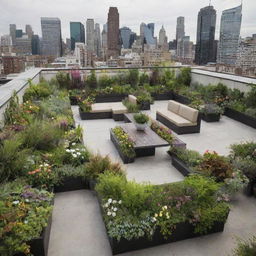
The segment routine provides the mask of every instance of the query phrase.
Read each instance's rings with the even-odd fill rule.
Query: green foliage
[[[108,171],[115,174],[116,175],[124,175],[124,173],[120,164],[111,162],[110,158],[107,156],[102,156],[98,154],[90,157],[89,161],[86,165],[86,172],[89,179],[97,179],[99,175],[104,173],[107,171]]]
[[[133,115],[133,117],[136,123],[140,124],[144,124],[148,122],[149,121],[149,117],[145,114],[141,113],[137,113]]]
[[[135,92],[135,95],[137,99],[137,103],[140,104],[147,102],[152,103],[153,103],[153,100],[150,93],[145,90],[141,89],[143,90],[138,90],[136,94]]]
[[[233,251],[232,256],[255,256],[256,254],[256,236],[253,236],[253,237],[247,240],[237,239],[237,246]]]
[[[82,101],[79,101],[78,106],[79,104],[80,109],[84,112],[90,112],[92,109],[92,104],[94,104],[95,100],[95,99],[89,96],[90,97],[88,97]]]
[[[27,148],[31,148],[35,150],[39,150],[48,151],[58,146],[60,142],[64,135],[64,131],[58,127],[53,123],[53,124],[48,122],[42,121],[35,121],[34,123],[30,125],[27,129],[20,133],[21,138],[23,142],[23,146]]]
[[[69,73],[63,72],[58,72],[56,75],[56,77],[57,83],[60,89],[69,89],[71,86],[71,81]]]
[[[150,128],[155,132],[162,138],[168,142],[170,144],[172,144],[174,137],[171,130],[169,128],[165,127],[164,126],[159,124],[158,122],[151,120],[151,123]]]
[[[204,105],[200,108],[200,112],[206,114],[222,114],[223,112],[222,108],[220,107],[216,104],[206,104]]]
[[[149,84],[150,79],[149,78],[148,74],[145,72],[141,74],[139,78],[139,84],[140,86],[144,86],[144,84]]]
[[[100,76],[98,84],[100,88],[104,88],[109,87],[113,85],[113,81],[112,78],[106,75],[101,75],[103,76]]]
[[[95,72],[95,70],[92,70],[90,75],[87,77],[86,81],[86,85],[91,89],[96,89],[97,87],[97,80]]]
[[[11,180],[12,180],[25,174],[25,171],[28,164],[28,159],[29,151],[27,150],[21,149],[22,142],[18,139],[15,137],[12,138],[4,141],[3,142],[0,146],[0,183],[4,181]]]
[[[83,138],[83,129],[79,124],[75,129],[71,129],[65,132],[65,139],[69,141],[71,143],[81,143]]]
[[[256,85],[252,84],[251,86],[251,90],[247,93],[246,98],[246,105],[250,108],[256,108]]]
[[[123,105],[127,108],[128,113],[135,113],[139,112],[139,108],[138,104],[131,103],[128,99],[126,99],[122,101]]]
[[[233,144],[230,146],[231,150],[231,152],[230,153],[233,158],[239,157],[244,158],[249,158],[247,157],[253,158],[256,162],[256,143],[252,141],[251,142],[247,142],[239,144]]]
[[[248,108],[247,110],[246,108],[245,114],[250,116],[256,118],[256,108]]]
[[[154,68],[152,71],[150,78],[150,85],[152,86],[157,85],[161,83],[161,79],[160,72],[158,68]]]
[[[181,68],[180,70],[180,74],[177,76],[176,81],[179,85],[180,84],[187,86],[190,86],[191,80],[191,68],[187,67],[185,68]]]
[[[128,83],[134,88],[138,85],[139,81],[139,73],[138,69],[130,69],[128,75]]]
[[[42,82],[38,84],[32,84],[31,82],[29,88],[27,88],[23,96],[23,100],[24,102],[29,101],[36,101],[44,99],[44,98],[48,98],[53,92],[53,87],[49,85],[50,84],[46,82]]]
[[[23,252],[26,256],[30,254],[30,250],[29,241],[36,238],[40,237],[43,228],[47,226],[49,217],[50,217],[52,210],[51,202],[53,197],[53,195],[43,190],[40,191],[36,189],[25,186],[25,187],[18,181],[14,183],[5,185],[0,188],[0,235],[1,239],[0,250],[0,254],[4,256],[8,256]]]
[[[70,177],[74,177],[74,178],[78,177],[85,180],[87,177],[87,173],[86,166],[84,165],[75,166],[69,165],[63,165],[63,166],[55,168],[54,167],[54,172],[57,174],[58,178],[58,184],[62,184],[65,179]]]

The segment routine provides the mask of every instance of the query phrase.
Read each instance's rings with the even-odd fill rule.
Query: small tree
[[[90,89],[96,89],[97,87],[97,80],[95,72],[95,70],[92,70],[90,75],[88,76],[86,81],[86,85],[88,85]]]
[[[71,81],[69,73],[63,72],[58,72],[56,76],[56,79],[58,84],[60,88],[64,88],[69,89],[71,85]]]
[[[139,85],[142,86],[145,84],[149,84],[149,77],[146,72],[145,72],[141,74],[139,78]]]
[[[136,87],[138,85],[139,79],[139,73],[138,69],[131,69],[133,70],[129,70],[128,79],[129,84],[133,87]]]
[[[180,73],[176,79],[178,83],[179,83],[186,86],[190,86],[191,80],[191,68],[187,67],[185,68],[181,68]]]
[[[160,73],[158,68],[154,68],[151,75],[150,80],[150,85],[157,85],[161,82]]]
[[[111,86],[113,84],[113,80],[109,77],[107,75],[104,75],[100,76],[98,84],[100,88],[105,88]]]

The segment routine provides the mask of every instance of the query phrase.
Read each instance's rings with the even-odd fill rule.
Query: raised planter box
[[[173,99],[173,96],[171,92],[166,92],[164,93],[152,93],[151,95],[154,99],[155,100],[169,100]]]
[[[254,196],[252,195],[256,196],[256,181],[250,181],[246,187],[244,189],[244,193],[248,196]]]
[[[150,110],[150,102],[143,102],[139,103],[139,106],[140,110]]]
[[[113,143],[115,146],[117,150],[119,155],[125,164],[132,163],[135,161],[135,158],[130,158],[124,155],[121,150],[119,143],[119,142],[116,137],[113,133],[111,129],[110,131],[110,138]]]
[[[72,105],[78,105],[78,102],[77,97],[73,96],[69,96],[71,106]]]
[[[166,239],[161,234],[159,229],[156,230],[151,240],[146,237],[142,237],[138,239],[128,240],[122,238],[119,242],[115,239],[108,236],[113,255],[126,252],[131,251],[143,249],[164,244],[178,241],[196,237],[202,236],[202,234],[194,233],[194,227],[192,224],[188,223],[180,223],[176,225],[176,228],[170,236]],[[210,230],[205,235],[211,234],[213,233],[222,232],[224,229],[225,222],[216,222]]]
[[[220,119],[220,113],[206,113],[208,114],[204,113],[201,113],[201,116],[204,121],[209,122],[218,122]]]
[[[62,183],[54,187],[54,191],[55,193],[64,192],[72,191],[76,190],[87,189],[89,188],[89,186],[88,182],[84,180],[80,177],[68,177],[64,179]]]
[[[30,249],[31,253],[32,254],[36,256],[47,256],[48,252],[49,243],[51,226],[52,222],[52,216],[50,216],[48,220],[48,224],[47,227],[44,228],[39,238],[36,238],[32,240],[28,243],[30,245]],[[26,255],[22,253],[18,253],[13,256],[24,256]]]
[[[173,154],[169,152],[168,152],[171,156],[172,161],[172,165],[181,173],[185,176],[187,176],[192,173],[193,173],[193,172],[182,160],[177,157],[177,155]]]
[[[112,118],[112,112],[97,112],[99,113],[83,112],[80,107],[79,109],[79,113],[82,120],[86,120],[103,119],[107,119]]]
[[[226,107],[225,110],[224,114],[230,118],[231,118],[242,123],[254,128],[256,128],[256,118],[252,117],[241,112],[239,112],[233,109]]]
[[[96,103],[113,102],[119,102],[126,98],[129,95],[127,94],[107,94],[105,95],[97,95],[95,98]]]
[[[184,96],[181,95],[174,92],[172,93],[173,95],[173,100],[174,100],[180,103],[188,105],[189,104],[192,102],[188,97]]]

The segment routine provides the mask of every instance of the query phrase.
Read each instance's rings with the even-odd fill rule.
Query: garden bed
[[[121,150],[119,143],[116,137],[112,131],[111,129],[110,131],[110,138],[113,143],[115,146],[117,150],[119,155],[123,161],[124,164],[133,163],[135,160],[135,158],[130,158],[124,155]]]
[[[174,92],[171,94],[173,95],[172,99],[180,103],[188,105],[189,104],[192,102],[191,99],[190,99],[187,97]]]
[[[143,102],[139,104],[140,111],[141,110],[150,110],[150,102]]]
[[[201,113],[201,116],[204,121],[209,122],[218,122],[220,119],[220,113]]]
[[[60,184],[54,187],[54,191],[55,193],[64,192],[73,191],[75,190],[88,189],[89,187],[88,181],[83,180],[81,177],[66,177],[63,182]]]
[[[70,104],[73,105],[78,105],[78,101],[77,97],[73,96],[69,96]]]
[[[180,159],[175,154],[171,153],[168,151],[169,155],[170,154],[172,161],[172,165],[181,173],[183,174],[181,175],[187,176],[192,173],[194,172]]]
[[[79,110],[80,118],[83,120],[87,120],[104,119],[108,119],[112,118],[112,112],[94,112],[96,113],[88,112],[83,112],[80,107]]]
[[[152,93],[151,95],[154,99],[155,100],[169,100],[173,99],[173,96],[171,92],[166,92],[164,93]]]
[[[104,95],[98,95],[95,97],[95,101],[96,103],[113,102],[119,102],[126,98],[129,95],[127,94],[108,94]]]
[[[241,112],[235,110],[228,107],[226,107],[225,110],[224,114],[230,118],[231,118],[242,123],[254,128],[256,128],[256,118],[253,117],[245,114]]]

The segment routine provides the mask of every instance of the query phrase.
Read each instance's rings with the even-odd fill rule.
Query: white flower
[[[84,147],[82,150],[81,148],[81,151],[85,151]]]
[[[116,206],[113,210],[114,211],[116,212],[117,210]]]
[[[107,214],[109,217],[111,214],[111,212],[108,211]]]
[[[105,206],[103,207],[108,208],[109,204],[107,203],[103,205]]]
[[[162,208],[167,210],[167,206],[165,206]]]
[[[113,200],[113,204],[116,204],[118,202],[115,200]]]
[[[74,143],[73,141],[72,146],[76,145],[75,141]]]
[[[79,152],[77,152],[77,155],[80,156],[82,154]]]
[[[74,153],[76,151],[74,149],[70,149],[70,152]]]
[[[116,215],[116,213],[114,212],[112,212],[112,216],[115,217]]]
[[[157,220],[154,216],[152,219],[152,222],[156,222]]]
[[[26,220],[25,219],[24,224],[27,224],[29,222]]]
[[[70,149],[66,149],[66,152],[70,153],[71,152]]]
[[[109,205],[111,202],[112,204],[112,199],[110,197],[108,200]]]
[[[13,201],[14,206],[15,205],[19,204],[19,200],[15,200],[17,201]]]
[[[29,199],[25,199],[25,202],[29,202]]]
[[[75,159],[77,156],[76,154],[72,154],[72,155]]]
[[[122,200],[118,200],[120,201],[117,203],[121,204],[122,202]]]

